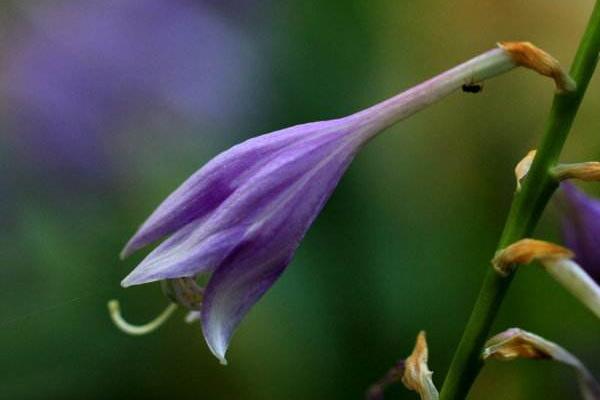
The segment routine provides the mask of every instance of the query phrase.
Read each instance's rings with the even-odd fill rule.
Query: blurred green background
[[[522,69],[486,83],[482,94],[458,94],[390,129],[361,152],[308,234],[288,270],[244,320],[230,347],[228,367],[221,367],[208,350],[198,327],[184,324],[182,312],[150,336],[133,338],[115,329],[107,316],[106,301],[118,297],[126,319],[141,323],[155,316],[167,303],[157,284],[122,290],[118,283],[144,255],[120,262],[117,254],[135,229],[165,196],[210,158],[243,139],[294,124],[346,115],[383,99],[494,46],[498,40],[530,40],[569,65],[594,2],[547,0],[511,1],[290,1],[20,1],[0,2],[0,223],[0,344],[0,399],[356,399],[396,361],[410,353],[418,330],[427,330],[434,381],[440,387],[497,241],[514,189],[513,167],[539,140],[554,90],[551,82]],[[519,326],[565,345],[600,376],[600,326],[593,316],[536,267],[521,269],[503,306],[493,331]],[[574,371],[548,362],[521,362],[487,364],[470,395],[474,399],[578,399]],[[600,160],[600,79],[596,74],[563,154],[564,161]],[[557,208],[548,207],[536,236],[560,242]],[[415,394],[396,386],[387,393],[386,399],[415,399]],[[600,188],[590,185],[585,190],[600,195]]]

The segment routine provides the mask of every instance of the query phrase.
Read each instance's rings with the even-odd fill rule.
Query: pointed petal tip
[[[122,249],[122,250],[119,254],[119,260],[124,261],[131,253],[126,247]]]
[[[225,357],[227,350],[227,345],[223,343],[218,344],[216,343],[213,344],[209,342],[209,341],[206,337],[206,340],[208,347],[211,352],[218,360],[221,365],[226,366],[228,365],[228,362]]]
[[[206,320],[202,320],[201,326],[206,343],[210,351],[218,360],[220,364],[224,366],[228,364],[225,356],[228,349],[229,342],[227,337],[222,334],[214,329],[214,325],[208,324]],[[210,329],[211,326],[213,329]]]
[[[144,246],[139,244],[138,241],[138,235],[136,234],[128,241],[121,251],[119,255],[119,259],[123,260],[128,257],[139,249]]]
[[[120,284],[124,288],[137,285],[154,282],[161,280],[160,278],[154,277],[148,277],[147,274],[141,273],[136,268],[128,275],[122,280]]]
[[[146,283],[140,281],[139,277],[136,276],[135,272],[135,268],[131,273],[126,276],[120,283],[121,287],[125,288],[143,283]]]

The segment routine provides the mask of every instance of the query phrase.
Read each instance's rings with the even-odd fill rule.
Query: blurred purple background
[[[183,131],[195,128],[198,140],[228,126],[235,126],[232,122],[247,117],[260,100],[260,90],[265,85],[258,45],[247,38],[243,29],[227,15],[227,10],[248,7],[243,1],[231,1],[225,6],[216,2],[202,2],[187,0],[112,0],[104,2],[84,1],[76,2],[41,2],[30,7],[18,5],[19,23],[14,25],[9,35],[8,56],[3,57],[2,89],[11,126],[8,130],[11,146],[21,152],[35,168],[65,170],[80,177],[104,178],[111,173],[113,159],[128,155],[119,153],[118,136],[129,130],[138,131],[135,140],[144,141],[144,129],[162,125],[167,140],[177,140]]]

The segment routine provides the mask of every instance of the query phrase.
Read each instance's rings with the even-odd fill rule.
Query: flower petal
[[[345,146],[338,141],[336,150],[329,153],[291,185],[274,197],[267,208],[259,215],[254,215],[254,220],[245,237],[245,243],[236,248],[217,268],[211,278],[206,289],[202,311],[202,324],[205,338],[210,349],[221,362],[225,364],[225,355],[231,336],[243,317],[277,279],[290,261],[300,241],[326,202],[356,151],[355,144],[346,142]]]
[[[312,131],[313,123],[304,139],[275,153],[271,159],[254,168],[253,175],[249,177],[214,210],[209,215],[197,218],[181,229],[150,253],[134,271],[122,281],[122,285],[127,286],[170,278],[194,276],[201,273],[211,272],[241,241],[248,231],[254,230],[264,222],[269,220],[276,210],[283,211],[282,216],[289,215],[281,207],[299,196],[303,196],[302,190],[309,184],[315,187],[316,192],[328,196],[347,164],[356,150],[356,141],[343,139],[348,131],[344,123],[333,123],[329,121],[318,125],[322,128],[316,133]],[[335,182],[319,187],[314,185],[329,176],[333,176]],[[311,201],[300,201],[300,207],[310,206]],[[321,173],[323,167],[328,168],[328,173]],[[291,244],[297,239],[291,236]],[[283,243],[282,247],[287,247],[290,243]],[[282,223],[278,220],[271,222]]]
[[[222,364],[226,364],[225,356],[231,336],[241,320],[249,310],[272,285],[282,273],[292,257],[294,249],[267,260],[260,265],[255,265],[256,256],[253,257],[255,243],[249,242],[243,246],[226,266],[215,271],[206,289],[204,301],[201,312],[202,329],[209,348]],[[261,255],[268,257],[268,253],[262,250]]]
[[[206,235],[194,225],[188,225],[165,241],[154,250],[122,281],[121,286],[126,287],[166,279],[185,277],[192,277],[200,273],[207,273],[212,271],[240,241],[244,234],[244,229],[238,227]]]
[[[600,282],[600,201],[587,196],[573,185],[569,183],[562,183],[561,186],[565,195],[564,197],[567,205],[565,214],[562,220],[562,227],[565,243],[569,248],[573,250],[576,256],[575,261],[583,267],[596,282]]]
[[[324,127],[335,124],[335,120],[329,121],[303,124],[253,138],[235,146],[214,158],[189,178],[177,189],[163,201],[139,229],[126,245],[121,254],[122,259],[148,244],[176,231],[191,222],[206,215],[214,210],[251,176],[267,162],[275,157],[279,151],[296,142],[306,137],[318,138]]]

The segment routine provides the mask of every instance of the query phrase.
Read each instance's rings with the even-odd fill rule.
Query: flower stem
[[[459,89],[474,85],[507,72],[518,67],[524,67],[535,71],[554,80],[558,93],[574,91],[576,84],[563,70],[557,60],[549,54],[528,42],[499,42],[497,48],[490,50],[456,66],[391,98],[359,112],[350,117],[359,120],[370,128],[366,132],[367,138],[371,138],[390,126],[439,101]]]
[[[549,170],[556,164],[597,63],[600,51],[600,2],[597,2],[582,38],[570,72],[577,85],[577,91],[555,95],[551,110],[537,154],[521,190],[514,195],[511,207],[498,247],[499,250],[518,240],[531,235],[543,210],[558,186]],[[489,268],[473,310],[451,364],[441,392],[441,400],[464,399],[482,366],[481,351],[503,299],[512,280],[513,274],[504,277]]]

